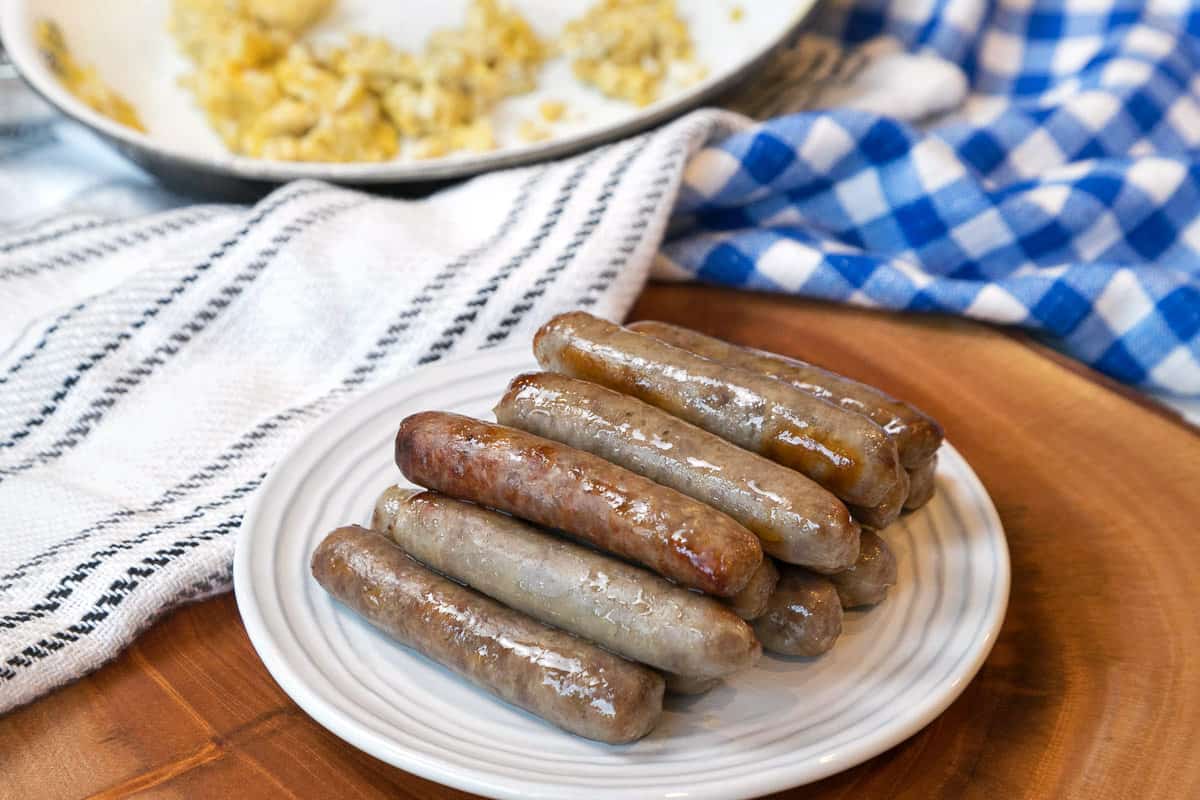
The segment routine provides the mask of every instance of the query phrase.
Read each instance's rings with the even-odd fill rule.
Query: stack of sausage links
[[[896,579],[896,560],[876,532],[931,498],[941,429],[923,413],[875,389],[802,362],[739,347],[661,322],[638,323],[627,328],[576,311],[553,318],[536,335],[533,351],[545,371],[516,377],[494,410],[500,425],[439,411],[405,418],[396,437],[395,459],[405,478],[431,491],[390,488],[378,499],[371,530],[350,526],[331,533],[313,554],[313,573],[326,590],[390,634],[508,701],[579,735],[611,743],[632,741],[650,732],[661,714],[663,692],[700,693],[756,662],[763,648],[785,655],[816,656],[831,648],[841,632],[843,609],[879,603]]]

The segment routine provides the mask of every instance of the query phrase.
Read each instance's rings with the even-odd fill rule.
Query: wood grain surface
[[[691,325],[726,338],[812,359],[912,400],[942,420],[949,438],[975,468],[997,504],[1008,537],[1014,569],[1007,623],[989,660],[958,701],[921,733],[862,766],[785,796],[812,798],[1061,798],[1200,797],[1200,622],[1194,608],[1200,585],[1200,546],[1194,524],[1200,513],[1200,435],[1015,336],[962,321],[878,314],[775,297],[691,287],[655,286],[647,290],[632,315]],[[179,610],[152,628],[122,657],[91,676],[0,719],[0,797],[156,797],[452,798],[466,796],[407,774],[350,748],[312,722],[273,683],[246,639],[231,595]]]

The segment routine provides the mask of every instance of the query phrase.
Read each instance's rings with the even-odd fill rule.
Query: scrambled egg
[[[220,138],[233,153],[275,160],[342,162],[390,160],[402,152],[418,158],[438,157],[459,150],[487,151],[497,147],[490,114],[503,99],[534,90],[543,63],[560,52],[571,57],[574,75],[608,95],[644,106],[658,99],[664,83],[691,69],[695,76],[691,37],[672,0],[601,0],[582,17],[568,24],[559,43],[542,41],[527,21],[503,0],[471,0],[463,27],[434,31],[420,52],[399,51],[383,38],[352,34],[341,47],[317,49],[303,41],[310,28],[329,13],[335,0],[172,0],[169,30],[195,69],[181,80]],[[73,93],[99,112],[144,131],[132,106],[70,57],[57,26],[43,21],[38,28],[38,42],[55,73]],[[551,138],[550,126],[564,119],[567,107],[559,100],[542,101],[537,118],[520,121],[516,133],[525,142]]]
[[[55,23],[47,20],[38,21],[35,32],[37,45],[51,70],[71,93],[97,112],[138,131],[145,132],[145,128],[132,105],[103,82],[92,68],[80,65],[69,51],[61,30]]]
[[[606,95],[644,106],[658,99],[664,82],[675,68],[694,64],[692,44],[687,25],[678,15],[675,0],[601,0],[582,17],[569,23],[563,34],[561,45],[566,54],[573,57],[572,69],[578,79],[597,88]],[[703,73],[693,70],[692,80],[702,77]]]
[[[532,143],[548,140],[551,136],[551,132],[545,127],[534,120],[530,119],[525,119],[520,121],[517,131],[517,135],[520,140],[525,142]]]
[[[549,100],[545,100],[539,106],[539,114],[544,121],[551,123],[560,121],[564,117],[566,110],[566,105],[563,101]]]
[[[406,141],[416,157],[436,157],[459,149],[489,150],[497,146],[488,115],[500,100],[535,88],[537,72],[550,51],[521,16],[491,0],[473,0],[463,28],[434,31],[421,53],[400,52],[381,37],[351,36],[345,46],[321,53],[299,41],[304,32],[327,12],[333,0],[174,0],[171,30],[198,69],[184,81],[224,142],[233,152],[270,159],[322,161],[378,161],[393,158]]]

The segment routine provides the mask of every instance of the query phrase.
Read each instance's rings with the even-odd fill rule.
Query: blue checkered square
[[[1127,234],[1126,240],[1141,258],[1151,261],[1156,259],[1171,246],[1175,239],[1176,231],[1167,219],[1164,213],[1156,210]]]
[[[999,3],[986,14],[967,14],[962,3],[933,2],[923,17],[889,0],[852,0],[826,6],[814,28],[851,45],[886,35],[905,48],[959,64],[978,103],[923,128],[863,111],[836,108],[775,119],[710,145],[740,163],[715,189],[709,182],[681,187],[676,234],[663,245],[663,257],[703,280],[912,311],[938,311],[1028,327],[1056,337],[1064,349],[1120,380],[1159,390],[1200,394],[1200,100],[1191,87],[1200,68],[1200,11],[1171,12],[1126,0],[1072,7],[1059,2]]]
[[[744,157],[744,167],[760,184],[769,184],[797,159],[794,150],[769,133],[763,132],[753,138],[751,145]]]
[[[915,248],[920,248],[945,235],[948,230],[929,198],[922,198],[895,210],[895,218],[909,244]]]

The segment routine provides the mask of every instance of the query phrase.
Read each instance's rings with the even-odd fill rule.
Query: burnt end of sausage
[[[629,329],[649,335],[667,343],[733,366],[753,370],[785,382],[804,392],[868,417],[883,428],[897,443],[901,460],[906,468],[914,467],[936,452],[943,438],[943,431],[935,420],[909,403],[895,398],[877,388],[804,361],[765,351],[737,345],[685,328],[655,321],[644,321],[628,325]]]
[[[565,633],[541,624],[426,569],[378,533],[354,526],[338,529],[325,538],[312,554],[312,574],[327,592],[390,636],[505,700],[577,735],[613,744],[631,742],[649,733],[660,718],[664,683],[662,676]]]
[[[909,492],[904,503],[904,510],[911,511],[920,508],[931,500],[936,490],[936,474],[938,459],[936,455],[916,467],[908,471],[910,482]]]
[[[879,506],[869,507],[850,506],[849,509],[854,518],[864,527],[875,530],[883,530],[898,520],[900,516],[910,492],[910,480],[906,471],[902,479]]]
[[[680,583],[719,596],[730,596],[742,590],[761,562],[763,552],[755,535],[727,516],[695,500],[592,455],[519,430],[443,412],[423,412],[403,420],[396,438],[396,462],[405,476],[413,482],[442,493],[505,511],[544,526],[557,528],[608,551],[644,565]]]
[[[771,596],[774,592],[780,577],[773,560],[765,557],[762,563],[749,582],[738,594],[726,599],[726,603],[742,620],[751,621],[763,615],[767,610]]]
[[[836,590],[828,578],[798,567],[780,564],[780,580],[764,614],[752,623],[756,634],[766,650],[784,655],[810,657],[821,655],[832,648],[842,632],[843,612]]]
[[[754,371],[733,367],[580,312],[571,312],[554,318],[539,331],[534,352],[543,368],[598,383],[658,407],[739,446],[758,453],[807,475],[846,501],[870,507],[881,502],[900,477],[901,468],[895,442],[872,420],[806,393],[786,383]]]
[[[785,562],[803,565],[824,572],[840,571],[852,565],[858,554],[858,525],[851,519],[847,508],[837,497],[804,475],[761,456],[642,401],[599,385],[554,372],[523,374],[514,378],[494,409],[498,422],[589,452],[722,511],[759,536],[763,551]]]
[[[851,568],[843,572],[828,576],[835,587],[843,608],[854,608],[878,604],[885,598],[890,587],[896,584],[898,572],[895,556],[884,540],[876,533],[864,530],[861,537],[859,558]]]
[[[649,571],[546,532],[504,514],[433,492],[390,487],[379,496],[371,525],[425,565],[539,621],[580,636],[625,657],[662,670],[702,678],[719,678],[753,666],[761,651],[750,627],[723,603],[659,577]]]

